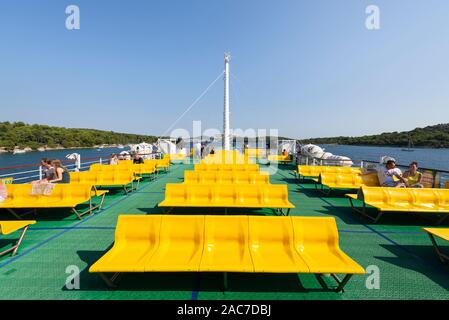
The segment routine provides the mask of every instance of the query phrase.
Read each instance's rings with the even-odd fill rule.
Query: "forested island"
[[[35,124],[31,125],[20,122],[0,122],[0,147],[5,151],[11,151],[17,148],[23,149],[28,148],[34,150],[41,148],[51,149],[66,148],[86,148],[104,145],[121,145],[145,142],[150,143],[157,141],[157,137],[153,136],[121,133],[91,129],[76,129]]]
[[[382,133],[378,135],[369,135],[358,137],[332,137],[318,138],[302,139],[300,143],[327,144],[356,145],[375,146],[408,147],[410,140],[414,146],[417,147],[442,148],[449,148],[449,124],[439,124],[437,125],[429,126],[422,128],[417,128],[411,131]]]
[[[0,122],[0,150],[7,151],[12,151],[17,148],[22,149],[28,148],[34,150],[41,148],[47,149],[70,148],[86,148],[104,145],[124,145],[144,142],[153,143],[158,139],[154,136],[122,133],[92,129],[78,129],[34,124],[32,125],[21,122]],[[417,128],[411,131],[382,133],[378,135],[370,135],[358,137],[331,137],[302,139],[300,143],[354,145],[408,147],[410,140],[415,147],[445,148],[449,148],[449,124],[437,124],[439,125],[430,126],[423,128]]]

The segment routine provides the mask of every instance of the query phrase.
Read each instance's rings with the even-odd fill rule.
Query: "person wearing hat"
[[[406,179],[403,178],[401,170],[398,168],[396,166],[395,160],[391,159],[386,161],[385,167],[379,168],[378,172],[378,177],[380,185],[386,187],[406,187]]]

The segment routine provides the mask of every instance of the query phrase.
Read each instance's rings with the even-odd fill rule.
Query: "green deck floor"
[[[164,197],[164,185],[169,182],[182,182],[183,171],[192,167],[180,164],[172,166],[169,173],[160,175],[155,181],[144,181],[138,191],[125,196],[120,192],[106,196],[103,210],[80,221],[67,211],[41,211],[37,217],[38,223],[31,226],[16,257],[4,256],[0,258],[0,299],[188,299],[396,299],[449,299],[449,267],[442,264],[438,259],[427,235],[420,230],[429,222],[417,216],[388,214],[376,225],[368,224],[351,211],[348,200],[341,195],[323,196],[308,183],[297,184],[293,172],[293,167],[283,166],[271,178],[271,183],[287,183],[289,188],[289,199],[296,207],[290,215],[333,217],[337,219],[341,248],[350,256],[365,268],[373,264],[380,269],[380,289],[366,289],[366,276],[354,276],[347,285],[343,294],[323,289],[314,275],[276,274],[229,274],[229,291],[222,293],[222,273],[162,273],[128,274],[123,276],[118,290],[110,290],[97,275],[88,273],[88,267],[105,253],[113,241],[118,214],[146,214],[163,213],[156,206]],[[66,267],[74,265],[80,269],[80,290],[68,290],[65,286],[67,276]],[[18,233],[0,239],[0,249],[9,246]],[[260,213],[272,215],[272,210],[241,211],[235,210],[229,213]],[[220,214],[221,210],[207,211],[195,209],[191,214],[213,213]],[[11,219],[10,215],[1,213],[0,219]],[[330,278],[325,280],[331,288],[335,283]],[[449,247],[442,243],[444,250]]]

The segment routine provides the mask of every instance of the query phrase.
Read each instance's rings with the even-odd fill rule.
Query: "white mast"
[[[223,149],[226,150],[230,150],[230,135],[229,112],[229,68],[230,54],[226,53],[224,55],[225,68],[224,79],[224,108],[223,131],[224,133],[223,138]]]

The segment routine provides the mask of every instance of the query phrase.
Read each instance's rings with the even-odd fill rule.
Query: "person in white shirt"
[[[402,173],[400,169],[396,167],[396,164],[394,160],[388,160],[385,165],[385,167],[382,167],[378,168],[377,172],[380,185],[386,187],[405,187],[406,185],[406,180],[402,177]],[[397,177],[397,180],[394,180],[393,177]]]

